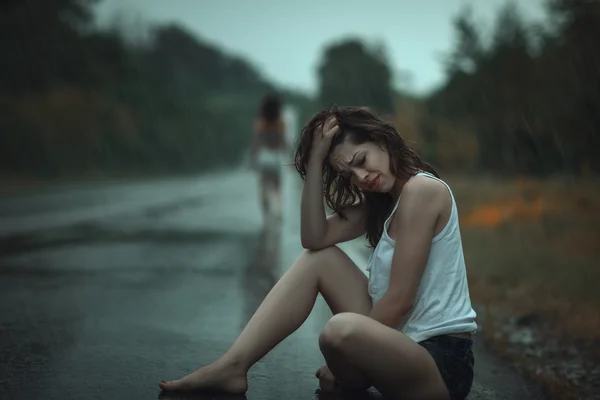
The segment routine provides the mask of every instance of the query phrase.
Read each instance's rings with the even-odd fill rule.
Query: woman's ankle
[[[218,363],[220,363],[228,368],[238,372],[245,375],[248,371],[250,367],[246,362],[244,362],[242,358],[238,356],[233,354],[226,353],[219,359]]]

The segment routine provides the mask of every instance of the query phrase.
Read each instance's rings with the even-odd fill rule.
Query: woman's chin
[[[388,193],[391,189],[380,183],[374,188],[366,186],[357,185],[358,189],[359,189],[363,192],[380,193]]]
[[[360,188],[362,192],[377,193],[386,193],[381,190],[381,187],[375,188],[376,189],[371,188],[364,187]]]

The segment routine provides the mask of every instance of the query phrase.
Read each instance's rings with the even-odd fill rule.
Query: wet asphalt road
[[[14,196],[0,200],[0,399],[180,399],[221,399],[227,397],[210,395],[200,396],[161,395],[157,384],[160,379],[174,379],[220,356],[230,345],[274,283],[301,251],[299,240],[299,185],[292,172],[284,176],[285,211],[281,226],[265,232],[259,210],[255,175],[239,171],[196,177],[157,181],[108,183],[64,188],[35,195]],[[314,399],[317,386],[314,371],[324,363],[315,338],[331,314],[321,299],[307,323],[250,370],[248,399]],[[518,399],[538,398],[523,379],[477,344],[477,377],[471,399]],[[352,243],[343,246],[358,263],[365,258]]]

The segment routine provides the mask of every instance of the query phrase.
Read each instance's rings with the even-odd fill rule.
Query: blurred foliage
[[[127,41],[118,27],[103,30],[93,29],[91,8],[96,0],[31,0],[12,2],[4,6],[0,15],[0,49],[4,55],[0,80],[0,167],[4,173],[54,177],[89,173],[138,172],[143,173],[196,171],[238,162],[247,149],[258,101],[263,94],[278,89],[269,83],[245,60],[225,54],[215,47],[203,42],[178,25],[161,25],[152,27],[148,41]],[[288,102],[307,102],[302,95],[279,89]]]
[[[526,173],[544,175],[561,171],[572,174],[596,173],[600,171],[600,158],[595,154],[600,146],[600,56],[597,43],[600,33],[600,2],[588,0],[546,0],[549,19],[543,23],[526,23],[514,3],[508,2],[497,15],[496,23],[487,39],[483,32],[476,24],[470,10],[466,7],[454,20],[456,45],[445,61],[447,80],[442,87],[426,99],[421,122],[423,141],[437,148],[433,153],[441,165],[448,159],[457,158],[473,167],[504,174]],[[450,137],[453,142],[477,143],[475,153],[465,151],[462,145],[446,147]],[[479,162],[471,163],[475,154]]]
[[[356,39],[349,39],[331,44],[325,49],[322,61],[318,69],[319,97],[318,101],[321,107],[327,107],[332,104],[343,106],[351,106],[366,105],[383,114],[394,113],[394,96],[391,84],[391,73],[383,46],[368,46],[364,43]]]
[[[600,145],[600,58],[596,41],[600,36],[600,2],[591,0],[546,0],[549,19],[538,23],[525,22],[514,3],[509,2],[499,11],[495,25],[486,31],[480,28],[468,7],[453,19],[455,43],[443,61],[447,79],[439,89],[422,99],[395,91],[384,46],[350,38],[329,44],[323,51],[317,72],[318,92],[314,98],[270,84],[250,63],[202,41],[177,24],[152,26],[146,39],[132,40],[122,31],[131,28],[117,21],[111,29],[94,29],[91,8],[98,0],[30,0],[3,3],[0,16],[0,49],[5,55],[0,69],[0,167],[4,173],[54,177],[75,174],[137,172],[191,172],[238,163],[247,151],[259,100],[266,92],[277,91],[299,111],[299,124],[304,124],[318,109],[332,105],[367,105],[395,123],[426,159],[441,167],[489,171],[508,174],[592,173],[600,171],[600,159],[594,153]]]

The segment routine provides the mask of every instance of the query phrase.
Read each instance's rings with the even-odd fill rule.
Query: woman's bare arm
[[[302,193],[301,208],[301,240],[303,248],[314,250],[320,249],[334,245],[338,243],[354,239],[366,233],[366,226],[364,222],[364,206],[353,206],[348,208],[345,213],[346,219],[337,214],[326,216],[324,202],[322,194],[322,160],[318,157],[311,157],[308,164],[307,173]]]

